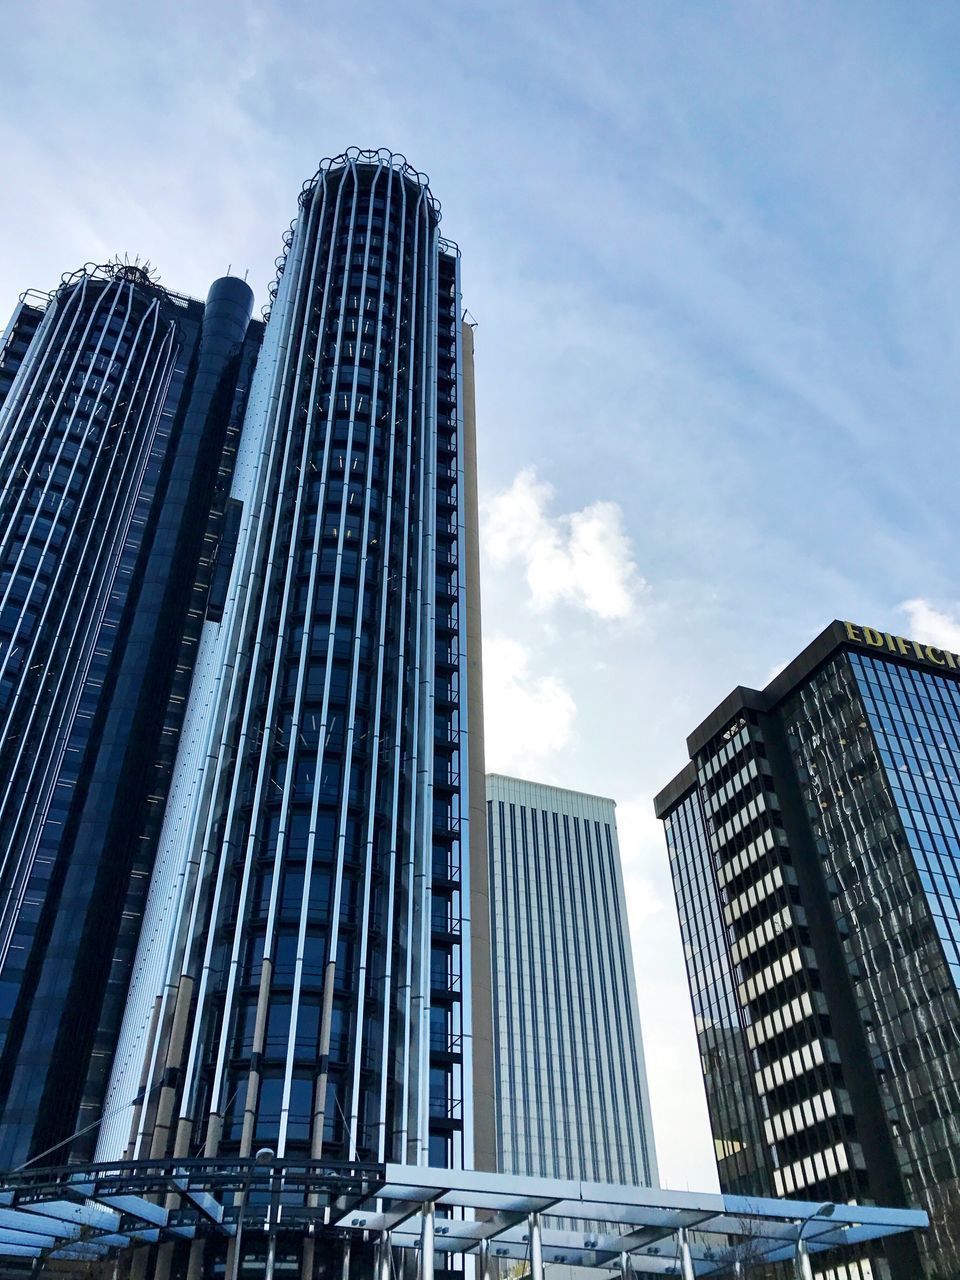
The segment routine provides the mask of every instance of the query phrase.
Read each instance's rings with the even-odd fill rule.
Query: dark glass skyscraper
[[[389,152],[350,152],[324,164],[304,189],[287,247],[242,432],[227,515],[236,525],[236,546],[219,616],[204,627],[99,1147],[102,1158],[193,1153],[246,1156],[266,1145],[279,1156],[471,1166],[492,1163],[490,1116],[474,1108],[489,1092],[489,983],[477,598],[471,331],[461,325],[459,253],[439,232],[440,210],[423,176]],[[299,1238],[288,1261],[310,1275],[314,1245]]]
[[[859,1264],[863,1276],[951,1276],[960,1264],[960,665],[960,657],[942,649],[849,623],[834,623],[761,692],[740,687],[687,739],[692,762],[656,799],[657,814],[665,821],[722,1188],[740,1193],[794,1195],[813,1201],[912,1203],[929,1209],[933,1229],[917,1243],[904,1238]]]
[[[205,305],[161,289],[141,267],[114,263],[69,275],[49,298],[31,294],[20,303],[0,345],[0,1167],[11,1168],[48,1150],[51,1162],[92,1150],[92,1132],[69,1146],[63,1141],[99,1117],[139,925],[191,657],[191,618],[204,607],[207,569],[217,525],[209,519],[243,400],[238,388],[254,357],[260,326],[248,330],[253,295],[241,280],[215,282]]]

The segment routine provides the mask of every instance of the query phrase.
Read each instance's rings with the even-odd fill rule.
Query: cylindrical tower
[[[34,1125],[48,1075],[55,1069],[49,1046],[25,1060],[20,1044],[36,1016],[35,993],[49,928],[66,871],[91,736],[130,594],[130,577],[142,543],[170,431],[161,414],[179,351],[177,326],[163,295],[138,268],[84,269],[63,282],[49,306],[8,393],[0,419],[0,773],[0,1017],[0,1164],[9,1167],[33,1153]],[[56,1035],[57,1009],[44,1009],[48,1037]]]
[[[169,733],[178,729],[177,699],[167,704],[185,659],[180,648],[223,450],[253,294],[242,280],[217,281],[208,307],[160,288],[142,267],[115,262],[74,272],[50,298],[22,348],[0,414],[0,1168],[45,1154],[55,1162],[83,1153],[71,1139],[99,1120],[107,1080],[103,1069],[116,1043],[143,895],[158,831],[150,829],[165,789],[157,771]]]
[[[468,741],[466,493],[458,251],[439,236],[439,208],[422,175],[391,153],[350,151],[324,163],[304,189],[290,235],[241,438],[232,492],[239,531],[221,619],[205,625],[98,1156],[248,1156],[264,1146],[287,1158],[471,1166],[473,1154]]]

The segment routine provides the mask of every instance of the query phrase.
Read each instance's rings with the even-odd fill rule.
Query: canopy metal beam
[[[425,1276],[436,1254],[473,1254],[487,1273],[496,1259],[528,1259],[535,1278],[552,1262],[613,1269],[623,1276],[675,1274],[679,1258],[686,1277],[719,1276],[729,1270],[731,1249],[749,1239],[752,1258],[774,1262],[831,1249],[845,1250],[929,1225],[923,1211],[668,1191],[659,1189],[390,1164],[384,1166],[277,1160],[272,1167],[271,1238],[330,1230],[378,1245],[381,1272],[392,1248],[419,1252]],[[0,1181],[0,1257],[88,1258],[115,1256],[135,1245],[234,1234],[241,1220],[245,1227],[263,1229],[263,1206],[224,1207],[252,1178],[250,1159],[212,1159],[125,1162],[108,1166],[23,1171]],[[177,1211],[164,1207],[171,1192],[180,1197]]]

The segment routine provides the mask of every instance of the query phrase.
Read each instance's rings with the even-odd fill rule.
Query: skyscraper
[[[495,1092],[499,1165],[505,1172],[631,1185],[657,1186],[657,1171],[613,800],[497,775],[486,779],[494,987]]]
[[[397,155],[352,150],[323,164],[303,191],[264,334],[243,281],[217,280],[205,305],[161,290],[144,268],[116,263],[77,272],[49,299],[24,298],[0,347],[0,779],[0,975],[9,1016],[0,1026],[0,1139],[8,1166],[0,1172],[0,1272],[12,1276],[57,1270],[154,1280],[431,1277],[526,1260],[538,1280],[545,1262],[669,1271],[724,1267],[724,1256],[688,1238],[688,1227],[764,1240],[763,1257],[803,1259],[806,1228],[830,1246],[927,1225],[925,1214],[744,1203],[592,1181],[655,1179],[611,802],[516,783],[520,817],[489,864],[485,836],[471,327],[461,324],[458,250],[439,235],[439,209],[424,178]],[[494,1090],[488,884],[492,871],[509,980],[502,989],[520,1024]],[[512,1153],[563,1157],[565,1178],[495,1173],[494,1102],[509,1112]],[[542,1031],[552,1070],[535,1060]]]
[[[205,304],[162,289],[144,268],[116,262],[69,274],[51,296],[25,295],[0,343],[0,1167],[9,1168],[46,1153],[49,1163],[91,1150],[123,1004],[189,668],[195,612],[204,608],[220,480],[261,327],[250,323],[252,293],[240,279],[217,280]]]
[[[886,1260],[861,1263],[862,1275],[949,1275],[959,1266],[960,1211],[960,851],[960,657],[942,649],[850,623],[834,622],[764,689],[736,689],[687,739],[691,762],[656,799],[657,813],[665,822],[722,1187],[736,1192],[799,1195],[811,1201],[913,1203],[929,1208],[933,1229],[922,1239],[891,1242]]]
[[[279,1157],[408,1162],[467,1168],[492,1162],[487,1010],[489,985],[478,646],[471,331],[461,323],[459,251],[440,235],[440,211],[425,178],[397,155],[352,150],[324,163],[304,188],[286,249],[240,440],[227,517],[235,520],[236,542],[220,615],[204,626],[98,1151],[102,1158],[192,1153],[247,1156],[265,1146]],[[312,1273],[313,1243],[288,1242],[290,1264]]]

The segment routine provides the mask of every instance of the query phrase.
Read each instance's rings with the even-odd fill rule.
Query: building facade
[[[25,294],[0,342],[0,1167],[8,1169],[42,1157],[50,1164],[92,1152],[139,925],[182,700],[191,661],[191,611],[204,608],[209,562],[217,535],[216,509],[231,430],[236,430],[260,327],[250,322],[253,295],[243,280],[217,280],[205,304],[167,291],[139,266],[116,262],[72,273],[51,295]]]
[[[487,810],[494,989],[494,1020],[497,1145],[499,1166],[504,1172],[637,1186],[657,1186],[657,1170],[613,800],[498,775],[487,776]]]
[[[246,1157],[263,1148],[289,1158],[492,1167],[489,996],[472,386],[472,331],[461,323],[459,253],[440,233],[440,211],[424,176],[390,153],[351,151],[324,163],[304,188],[286,249],[241,436],[228,507],[237,539],[219,615],[204,626],[98,1151],[99,1159],[192,1154]],[[332,1264],[333,1252],[302,1232],[279,1244],[278,1260],[307,1276]],[[195,1275],[210,1264],[199,1244],[190,1262]]]
[[[951,1277],[960,1269],[960,675],[960,657],[943,649],[849,623],[836,622],[762,691],[738,688],[687,739],[691,762],[655,800],[665,825],[722,1188],[733,1192],[798,1196],[811,1201],[911,1204],[929,1209],[932,1229],[919,1242],[904,1239],[834,1275]]]

